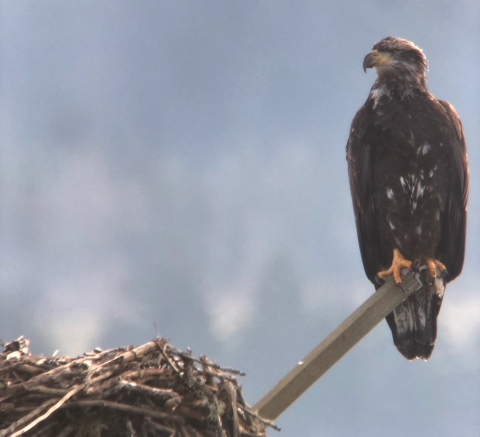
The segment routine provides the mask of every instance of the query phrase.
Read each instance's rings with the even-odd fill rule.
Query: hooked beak
[[[368,68],[373,68],[375,60],[376,53],[375,52],[377,51],[372,51],[366,55],[363,61],[363,67],[365,74],[367,69]]]
[[[376,50],[372,50],[371,52],[366,55],[363,62],[363,68],[365,73],[366,69],[391,63],[392,59],[390,55],[384,52],[380,52]]]

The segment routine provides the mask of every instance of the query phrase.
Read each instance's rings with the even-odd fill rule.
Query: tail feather
[[[392,332],[394,344],[402,355],[411,360],[418,358],[426,360],[431,356],[434,346],[437,334],[437,318],[439,313],[445,290],[445,282],[444,278],[436,278],[433,282],[432,278],[429,278],[430,285],[425,279],[423,287],[418,290],[411,295],[391,313],[386,318],[387,322]]]

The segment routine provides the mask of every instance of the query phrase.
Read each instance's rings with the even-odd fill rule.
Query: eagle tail
[[[424,279],[422,287],[411,295],[391,313],[386,318],[387,322],[392,332],[394,344],[402,355],[411,360],[417,358],[426,360],[431,356],[436,338],[437,332],[437,318],[439,313],[445,290],[445,279],[442,277],[438,277],[434,280],[423,275]]]

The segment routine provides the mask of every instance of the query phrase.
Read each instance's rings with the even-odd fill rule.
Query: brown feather
[[[384,63],[377,70],[378,75],[367,100],[357,113],[352,122],[347,148],[348,169],[358,237],[364,268],[368,279],[374,284],[378,272],[391,266],[393,248],[398,248],[403,255],[411,260],[434,258],[445,264],[448,272],[445,283],[455,279],[461,272],[464,260],[468,190],[468,162],[464,135],[460,119],[452,105],[437,99],[428,91],[425,79],[426,58],[419,48],[405,40],[388,37],[374,45],[374,49],[387,51],[392,62]],[[435,320],[415,328],[418,332],[411,338],[423,336],[429,326],[432,348],[436,334],[436,318],[442,301],[437,299],[438,311],[423,311]],[[426,304],[432,300],[411,297],[412,307]],[[388,320],[395,338],[397,331],[391,327],[395,324],[392,314]],[[435,284],[428,289],[435,295]],[[412,349],[409,354],[420,355]],[[406,303],[404,311],[409,311]]]

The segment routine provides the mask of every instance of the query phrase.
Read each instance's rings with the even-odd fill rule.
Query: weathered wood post
[[[419,274],[404,268],[402,273],[403,285],[397,285],[392,277],[388,278],[383,286],[381,287],[302,360],[253,406],[253,410],[257,412],[263,418],[274,420],[359,341],[383,319],[411,294],[422,286]]]

